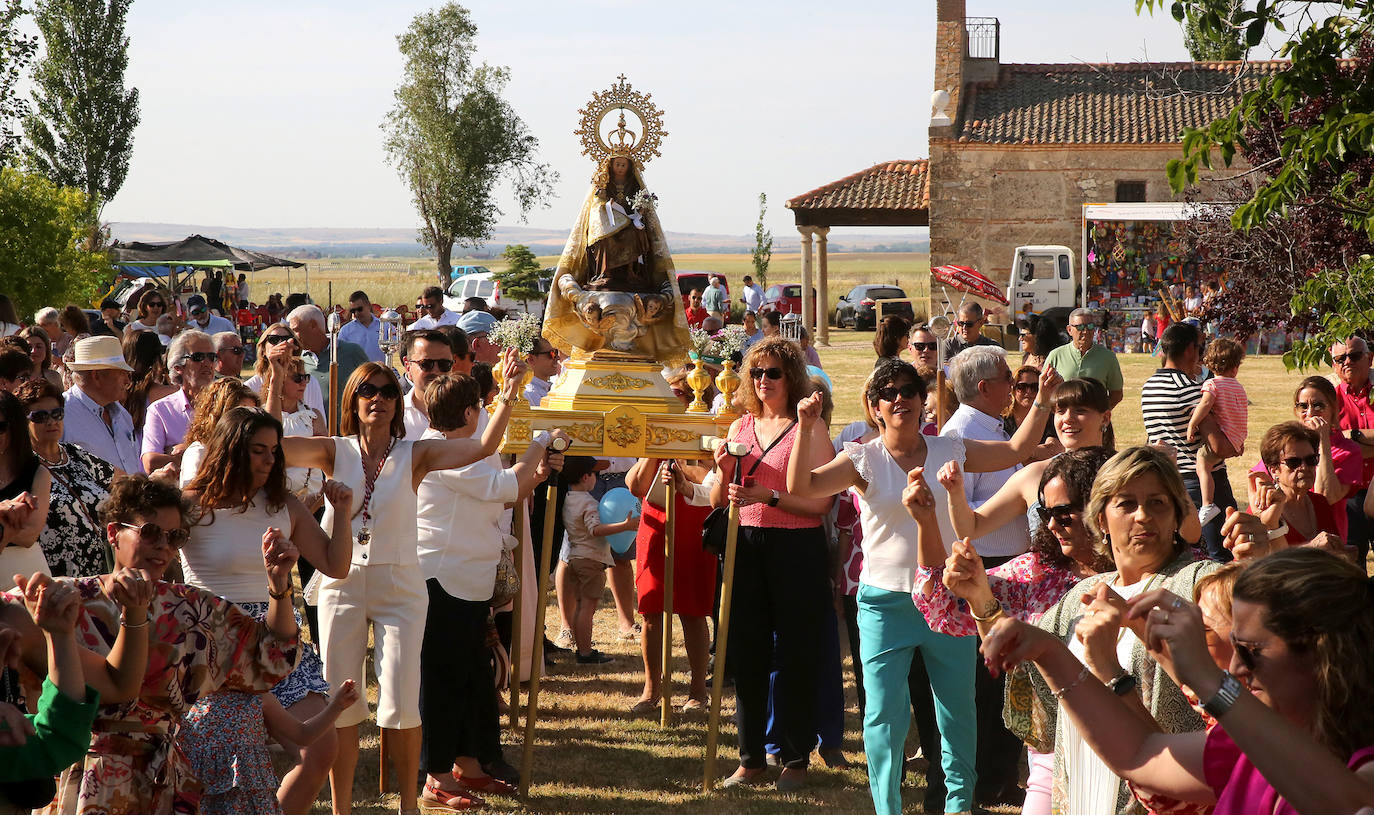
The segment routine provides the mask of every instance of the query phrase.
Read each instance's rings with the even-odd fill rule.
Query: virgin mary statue
[[[685,356],[690,337],[676,285],[674,267],[658,217],[644,183],[638,161],[624,153],[607,155],[598,162],[596,173],[557,266],[544,323],[544,336],[563,352],[576,356],[606,350],[648,358],[667,364],[678,364]]]

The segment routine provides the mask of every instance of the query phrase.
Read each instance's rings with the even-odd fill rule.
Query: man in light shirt
[[[375,362],[384,363],[385,357],[379,345],[381,323],[373,313],[369,297],[365,292],[360,290],[352,293],[349,299],[349,314],[351,319],[339,329],[339,340],[353,343],[362,347],[368,359]]]
[[[746,311],[751,311],[757,314],[761,309],[764,303],[765,296],[762,288],[758,284],[754,283],[751,275],[744,275],[743,282],[742,297]]]
[[[702,297],[702,305],[706,310],[709,316],[717,318],[724,322],[725,316],[725,292],[718,276],[710,276],[709,284]]]
[[[214,334],[212,338],[217,358],[215,371],[217,376],[226,377],[242,378],[242,372],[244,367],[245,347],[242,339],[237,331],[231,329]]]
[[[532,407],[538,407],[551,388],[552,381],[560,369],[558,352],[547,339],[540,337],[537,341],[533,351],[525,358],[532,373],[532,377],[524,392],[525,397]]]
[[[213,313],[202,295],[196,294],[187,299],[187,308],[189,316],[187,327],[197,329],[213,336],[222,332],[235,330],[234,323],[226,318]]]
[[[452,371],[454,363],[452,348],[443,334],[436,330],[409,331],[405,334],[402,354],[405,376],[413,385],[403,400],[406,440],[419,440],[429,428],[428,410],[425,401],[425,390],[432,381]]]
[[[436,328],[440,325],[454,325],[459,324],[460,314],[445,309],[443,302],[443,291],[437,286],[431,286],[424,289],[417,307],[423,306],[424,314],[406,328],[412,331]]]
[[[74,384],[64,395],[66,412],[63,425],[63,442],[71,443],[127,473],[135,474],[144,472],[140,456],[139,441],[130,415],[122,404],[130,384],[131,367],[124,359],[119,339],[107,336],[92,336],[76,342],[75,358],[66,365],[73,374]]]

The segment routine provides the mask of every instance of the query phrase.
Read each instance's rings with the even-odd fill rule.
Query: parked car
[[[725,275],[715,272],[691,270],[676,270],[676,277],[679,290],[683,300],[683,308],[687,308],[687,297],[693,289],[697,289],[704,293],[709,286],[709,278],[714,276],[720,279],[726,294],[724,305],[724,309],[728,319],[731,308],[731,301],[729,295],[729,283]]]
[[[480,272],[462,276],[452,282],[443,300],[445,308],[457,312],[463,311],[463,301],[470,297],[480,297],[486,302],[488,308],[502,308],[508,313],[516,314],[528,312],[542,318],[550,284],[550,278],[540,277],[539,281],[540,297],[536,300],[531,300],[527,303],[502,296],[500,282],[489,272]]]
[[[837,327],[851,326],[856,329],[876,327],[877,315],[875,300],[905,299],[907,296],[903,290],[894,286],[878,284],[862,284],[855,287],[845,295],[841,295],[834,311],[833,322]],[[913,305],[909,302],[885,303],[882,310],[884,316],[896,314],[910,320],[914,318]]]
[[[472,265],[464,265],[460,266],[453,266],[451,269],[451,280],[455,280],[470,274],[490,274],[491,270],[484,266]]]
[[[800,314],[802,306],[802,286],[798,284],[782,284],[771,286],[765,290],[764,303],[760,309],[761,313],[776,311],[782,314],[796,313]],[[816,290],[812,287],[812,320],[814,324],[816,310]]]

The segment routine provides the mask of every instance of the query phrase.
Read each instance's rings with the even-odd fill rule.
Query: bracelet
[[[288,587],[279,593],[272,591],[269,585],[269,597],[273,599],[282,599],[291,596],[293,592],[293,589],[289,584]]]
[[[1268,532],[1268,540],[1277,540],[1283,538],[1288,534],[1289,528],[1285,520],[1279,527]]]
[[[1204,702],[1202,706],[1204,710],[1214,718],[1219,718],[1227,712],[1235,703],[1241,694],[1243,689],[1240,682],[1228,671],[1223,673],[1222,681],[1216,693],[1211,699]]]
[[[141,623],[137,624],[129,624],[121,615],[120,626],[127,629],[138,629],[147,627],[148,623],[148,619],[145,616],[145,620]]]
[[[1035,409],[1043,412],[1051,412],[1051,408],[1046,405],[1042,405],[1039,400],[1035,400],[1032,404]]]
[[[985,623],[990,623],[996,620],[1004,614],[1004,609],[1000,602],[994,599],[989,611],[985,616],[981,616],[970,607],[970,615],[976,622]]]
[[[514,397],[507,397],[498,393],[494,400],[497,403],[509,406],[514,402]]]
[[[1067,693],[1075,688],[1085,681],[1091,674],[1090,670],[1085,666],[1074,681],[1062,688],[1052,692],[1056,699],[1062,699]]]

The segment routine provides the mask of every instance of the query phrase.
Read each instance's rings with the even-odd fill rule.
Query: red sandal
[[[487,803],[472,792],[465,786],[464,790],[454,791],[443,790],[430,779],[425,785],[419,803],[430,808],[452,811],[470,810],[484,808]]]
[[[454,777],[462,787],[475,793],[514,796],[519,792],[515,786],[494,776],[488,775],[477,777],[470,777],[454,773]]]

